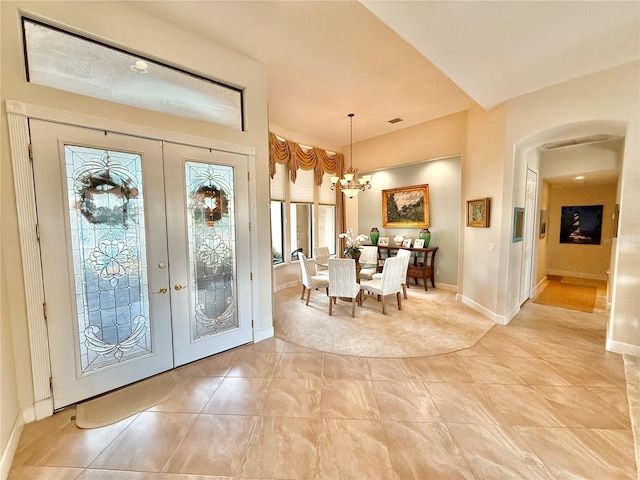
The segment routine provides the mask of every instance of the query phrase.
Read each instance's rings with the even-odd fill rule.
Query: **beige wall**
[[[9,307],[6,299],[8,298],[6,276],[6,270],[0,267],[0,288],[1,292],[0,309],[0,422],[0,452],[4,452],[6,448],[20,412],[14,356],[13,351],[14,347],[12,339],[11,322],[4,320],[9,318]],[[0,465],[0,478],[3,478],[3,470],[7,469],[7,465]]]
[[[503,162],[505,123],[505,110],[502,105],[488,112],[477,106],[469,110],[467,158],[463,160],[463,213],[461,217],[461,227],[464,233],[461,237],[463,241],[462,269],[459,282],[462,299],[500,323],[505,323],[497,316],[499,297],[503,294],[498,287],[501,268],[499,253],[503,247],[501,233],[502,218],[500,213],[503,208]],[[466,227],[466,201],[484,198],[490,198],[490,224],[488,228]]]
[[[258,238],[268,238],[270,230],[268,179],[268,127],[266,103],[266,74],[264,65],[142,13],[127,3],[99,2],[2,2],[1,7],[1,74],[2,96],[1,163],[2,247],[3,251],[2,274],[7,280],[1,291],[1,318],[2,346],[12,343],[13,349],[2,348],[0,355],[2,370],[15,363],[16,388],[7,388],[3,377],[0,399],[2,422],[0,452],[6,447],[5,422],[13,423],[20,409],[28,409],[34,400],[31,372],[28,332],[15,198],[4,103],[7,99],[151,128],[254,148],[256,152],[256,178],[252,191],[258,207],[255,229]],[[18,9],[31,13],[38,19],[72,27],[146,56],[243,88],[245,96],[245,131],[241,132],[216,125],[124,106],[27,83],[25,77]],[[255,331],[272,332],[271,255],[268,244],[258,243],[253,272],[255,296],[258,300],[254,313]],[[11,333],[11,343],[3,336]]]
[[[604,133],[625,136],[620,185],[620,222],[619,235],[614,249],[612,305],[608,333],[607,348],[614,351],[640,354],[640,298],[637,293],[640,289],[640,190],[638,184],[640,180],[640,68],[640,61],[628,64],[554,86],[508,101],[506,106],[507,112],[506,148],[504,153],[505,181],[505,192],[513,192],[514,171],[521,168],[525,160],[525,156],[514,154],[514,146],[523,151],[536,147],[545,142],[568,139],[598,133]],[[520,263],[509,257],[509,250],[501,253],[506,256],[508,274],[502,285],[507,290],[507,277],[516,278],[520,271]],[[502,211],[505,220],[518,199],[512,199],[509,206]],[[510,234],[503,228],[504,239]],[[514,305],[505,304],[505,311]]]
[[[548,215],[547,262],[546,273],[553,275],[565,275],[606,280],[610,262],[611,248],[611,215],[615,208],[616,193],[617,185],[612,183],[607,185],[551,187]],[[602,240],[600,245],[586,245],[564,244],[559,243],[561,210],[563,206],[581,206],[583,205],[603,205]]]
[[[466,144],[467,112],[461,112],[432,121],[399,130],[396,132],[353,144],[353,166],[364,172],[374,172],[378,170],[400,165],[415,163],[428,160],[466,154]],[[345,154],[348,158],[348,150]]]

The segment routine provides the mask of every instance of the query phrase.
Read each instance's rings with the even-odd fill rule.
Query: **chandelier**
[[[352,167],[352,126],[354,114],[350,113],[348,115],[350,119],[349,166],[346,170],[342,178],[335,176],[330,178],[332,183],[331,190],[335,189],[338,184],[342,192],[349,198],[353,198],[361,192],[371,188],[370,179],[371,181],[371,175],[363,175],[358,179],[357,173],[358,169]]]

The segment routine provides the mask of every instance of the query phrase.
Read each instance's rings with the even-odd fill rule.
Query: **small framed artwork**
[[[482,227],[486,228],[489,227],[490,201],[489,197],[481,199],[467,201],[467,226],[474,227]]]
[[[411,244],[412,240],[410,239],[405,239],[403,242],[402,246],[406,248],[411,248]]]
[[[547,222],[547,210],[541,210],[540,213],[540,223],[539,238],[543,238],[546,236]]]
[[[523,240],[524,230],[524,215],[525,209],[521,207],[514,207],[514,217],[513,238],[512,242],[515,243],[519,242]]]
[[[416,239],[414,242],[414,248],[424,248],[424,239]]]
[[[388,246],[389,244],[389,237],[380,237],[378,241],[378,245],[381,246]]]

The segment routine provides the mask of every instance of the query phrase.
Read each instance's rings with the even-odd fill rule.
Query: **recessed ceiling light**
[[[577,177],[576,175],[575,180],[579,182],[584,180],[584,176],[580,175],[578,176]]]
[[[148,65],[147,63],[142,60],[137,60],[134,64],[130,66],[131,69],[139,73],[147,73]]]

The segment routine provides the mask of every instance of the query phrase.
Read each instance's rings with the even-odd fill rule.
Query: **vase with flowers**
[[[339,234],[339,238],[344,238],[346,243],[346,247],[343,253],[346,257],[352,258],[358,261],[361,253],[360,248],[364,242],[366,242],[368,238],[366,235],[362,234],[356,235],[351,227],[349,227],[346,232]]]

